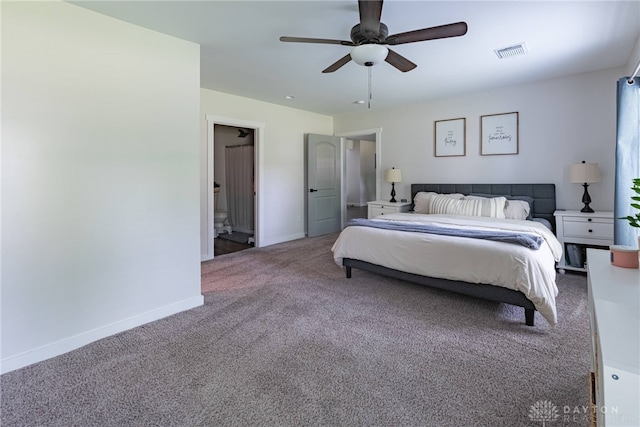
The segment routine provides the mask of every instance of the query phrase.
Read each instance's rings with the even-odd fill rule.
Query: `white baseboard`
[[[200,295],[162,307],[88,331],[15,355],[4,358],[0,362],[0,373],[2,374],[16,370],[38,362],[52,358],[77,349],[91,343],[107,337],[163,318],[184,311],[200,306],[204,304],[204,297]]]

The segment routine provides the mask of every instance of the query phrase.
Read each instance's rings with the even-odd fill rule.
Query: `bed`
[[[562,247],[553,233],[555,202],[555,184],[411,184],[411,193],[415,208],[417,194],[436,193],[437,200],[444,199],[444,195],[464,195],[463,199],[487,198],[482,203],[488,200],[527,200],[530,210],[527,220],[507,220],[499,218],[451,215],[424,215],[416,213],[399,213],[351,224],[342,231],[332,248],[335,262],[345,268],[347,278],[351,278],[353,268],[364,270],[436,288],[523,307],[526,325],[534,326],[534,314],[537,310],[552,326],[557,323],[555,300],[558,291],[555,282],[555,264],[561,256]],[[522,240],[533,239],[540,244],[536,250],[504,239],[499,241],[496,236],[511,236],[510,240]],[[464,233],[491,233],[489,240]],[[464,234],[452,236],[440,233],[444,228]],[[407,232],[406,227],[418,229]]]

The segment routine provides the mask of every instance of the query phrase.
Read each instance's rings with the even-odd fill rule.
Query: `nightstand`
[[[399,202],[377,201],[368,202],[368,218],[370,219],[381,215],[404,212],[408,212],[411,207],[411,202]]]
[[[614,236],[614,219],[613,212],[605,211],[599,211],[592,213],[584,213],[579,211],[565,210],[556,210],[554,214],[556,221],[556,235],[563,248],[563,255],[558,264],[558,270],[562,275],[567,270],[586,272],[587,261],[586,256],[586,248],[592,248],[608,249],[613,244]]]

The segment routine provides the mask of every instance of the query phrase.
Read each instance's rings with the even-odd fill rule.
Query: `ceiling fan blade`
[[[322,44],[337,44],[347,46],[355,46],[353,42],[349,41],[328,39],[310,38],[296,37],[282,36],[278,39],[283,42],[311,43]]]
[[[399,70],[403,72],[407,72],[414,69],[418,66],[406,58],[390,49],[389,48],[388,54],[385,61]]]
[[[350,61],[351,61],[351,56],[352,55],[348,54],[343,57],[322,71],[322,73],[329,73],[333,72],[337,70],[346,64]]]
[[[378,36],[380,32],[380,24],[383,2],[383,0],[359,0],[358,3],[360,19],[360,28],[363,35],[369,39]]]
[[[464,21],[450,24],[422,29],[388,36],[383,44],[394,45],[444,38],[455,37],[464,35],[467,31],[467,25]]]

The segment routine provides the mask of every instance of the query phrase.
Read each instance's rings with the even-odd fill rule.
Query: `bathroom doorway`
[[[366,218],[368,214],[368,202],[380,199],[380,189],[378,185],[381,178],[380,174],[382,134],[382,128],[373,128],[364,130],[344,132],[335,135],[345,138],[343,170],[344,177],[343,184],[344,188],[343,195],[343,224],[354,218]]]
[[[241,140],[239,128],[253,136],[254,148],[254,193],[253,197],[254,209],[254,241],[253,246],[260,248],[264,237],[261,225],[264,209],[264,203],[261,192],[261,184],[264,180],[263,145],[265,130],[265,123],[225,117],[209,114],[205,114],[206,126],[206,146],[203,153],[201,166],[206,174],[206,185],[201,187],[201,210],[202,214],[201,241],[202,254],[201,261],[206,261],[214,259],[215,227],[215,210],[214,206],[215,198],[214,179],[217,175],[215,169],[218,165],[220,155],[215,155],[215,146],[224,135],[214,130],[230,128],[234,131],[229,133],[229,139]],[[222,190],[222,184],[221,186],[218,195]]]
[[[214,124],[214,150],[213,154],[214,164],[214,220],[213,247],[215,256],[246,249],[252,247],[255,243],[255,134],[254,129],[220,124]]]

